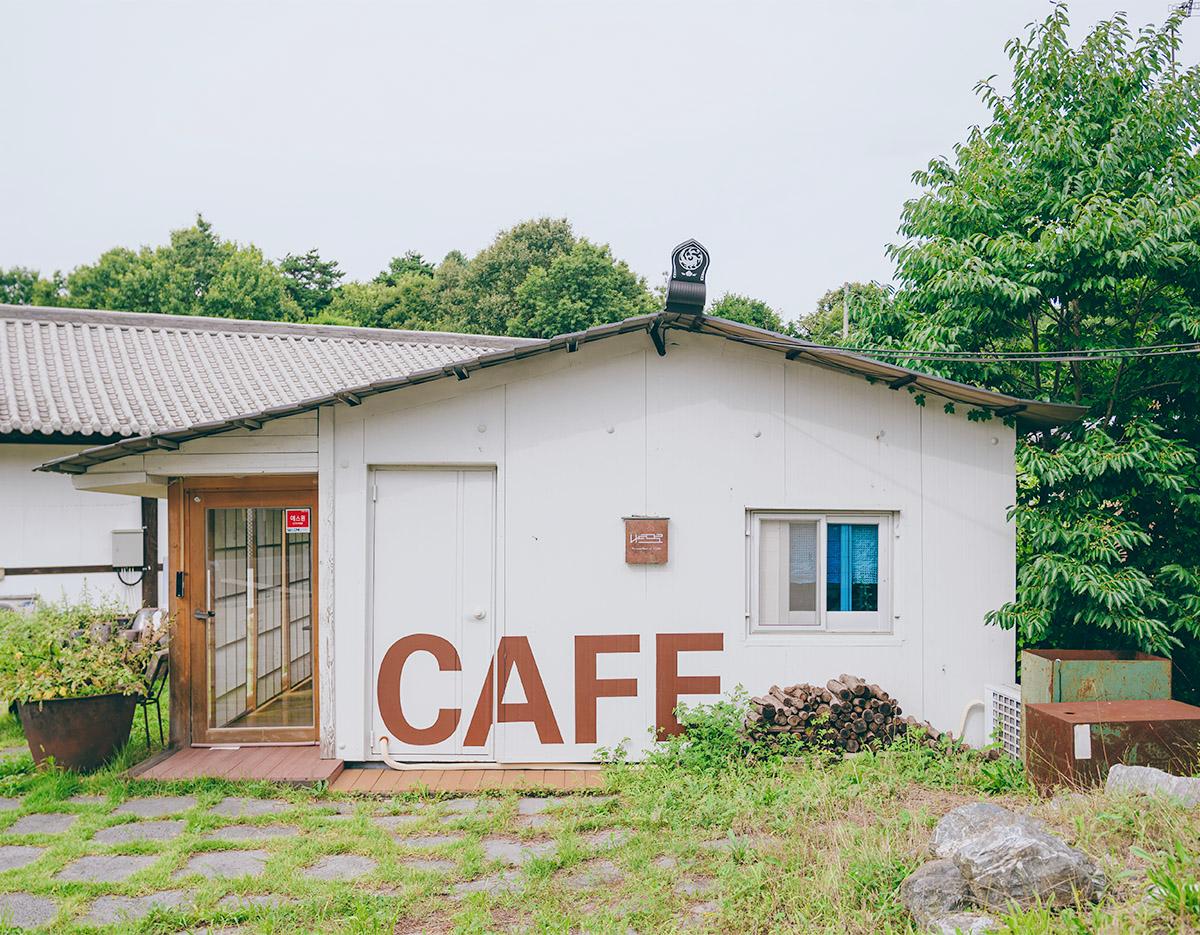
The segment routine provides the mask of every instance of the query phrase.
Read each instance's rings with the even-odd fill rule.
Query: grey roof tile
[[[0,434],[72,435],[89,444],[184,429],[296,402],[471,359],[528,342],[511,338],[128,313],[0,305]]]

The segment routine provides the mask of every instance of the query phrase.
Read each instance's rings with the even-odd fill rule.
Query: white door
[[[492,469],[378,469],[373,472],[372,575],[372,747],[378,755],[380,737],[387,736],[390,753],[407,760],[492,759],[494,731],[489,731],[486,742],[464,748],[464,739],[481,694],[494,653],[495,475]],[[488,691],[482,702],[490,725],[494,700]]]

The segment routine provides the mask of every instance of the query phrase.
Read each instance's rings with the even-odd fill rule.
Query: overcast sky
[[[471,254],[518,220],[544,215],[569,217],[580,234],[605,243],[652,282],[659,282],[673,244],[693,236],[710,248],[709,296],[730,290],[762,297],[791,317],[807,312],[825,290],[848,279],[889,279],[884,247],[893,240],[912,171],[951,148],[984,113],[972,90],[977,79],[1006,71],[1003,42],[1050,9],[1046,0],[845,2],[665,0],[430,2],[262,2],[80,2],[0,0],[0,264],[67,270],[116,245],[158,244],[200,210],[224,236],[259,244],[272,258],[316,246],[354,277],[372,277],[391,257],[413,248],[436,260],[455,247]],[[1077,0],[1071,7],[1077,33],[1118,6]],[[1163,20],[1168,0],[1124,4],[1134,25]],[[1186,25],[1184,62],[1194,62],[1200,39],[1200,17]]]

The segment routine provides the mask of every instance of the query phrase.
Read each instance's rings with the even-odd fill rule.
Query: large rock
[[[1110,767],[1106,783],[1106,792],[1159,794],[1176,799],[1182,804],[1189,806],[1200,804],[1200,778],[1191,778],[1176,776],[1156,768],[1141,766],[1129,766],[1118,764]]]
[[[965,912],[952,914],[937,919],[928,925],[928,930],[939,935],[983,935],[997,930],[997,923],[992,917],[982,913],[975,913]]]
[[[953,858],[964,844],[989,831],[998,824],[1010,825],[1019,824],[1033,831],[1045,831],[1045,825],[1040,821],[1030,816],[1019,814],[992,803],[976,802],[954,809],[939,820],[932,837],[930,847],[934,856],[940,858]]]
[[[1079,899],[1090,901],[1100,897],[1105,885],[1104,875],[1087,856],[1041,828],[1034,827],[1024,821],[1017,820],[1010,822],[998,821],[957,848],[953,859],[966,882],[974,901],[980,906],[1005,908],[1014,903],[1025,909],[1034,905],[1061,906],[1073,905]]]
[[[916,922],[922,927],[929,926],[936,920],[971,906],[971,896],[966,881],[954,861],[947,859],[938,859],[922,865],[903,882],[900,889],[901,900]]]

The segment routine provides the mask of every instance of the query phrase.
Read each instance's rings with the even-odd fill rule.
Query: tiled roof
[[[12,433],[79,436],[81,442],[99,444],[107,437],[143,436],[215,422],[337,393],[344,389],[451,365],[528,343],[522,339],[370,329],[4,305],[0,303],[0,435]]]

